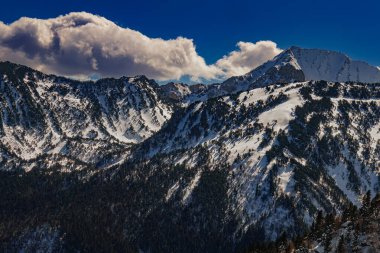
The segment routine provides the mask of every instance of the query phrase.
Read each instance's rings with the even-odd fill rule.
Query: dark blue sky
[[[277,43],[282,48],[286,48],[292,45],[296,45],[304,47],[329,49],[344,52],[355,59],[364,60],[374,65],[380,65],[380,1],[376,0],[361,1],[291,0],[258,1],[246,0],[222,1],[194,0],[189,1],[171,0],[139,0],[134,1],[106,0],[70,0],[60,1],[32,0],[4,1],[0,10],[0,20],[7,23],[14,21],[22,16],[45,18],[54,17],[74,11],[85,11],[103,16],[115,22],[121,26],[137,30],[150,37],[159,37],[167,39],[174,38],[181,36],[194,39],[198,53],[206,59],[207,63],[212,63],[235,48],[236,42],[241,41],[255,42],[259,40],[271,40]]]

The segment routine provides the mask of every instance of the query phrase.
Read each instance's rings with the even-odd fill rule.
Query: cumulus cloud
[[[204,58],[197,54],[194,42],[190,39],[180,37],[170,40],[165,40],[158,38],[150,38],[137,31],[122,27],[102,17],[83,12],[79,12],[44,20],[40,19],[22,18],[8,25],[0,22],[0,59],[21,63],[45,72],[68,76],[80,77],[97,76],[120,76],[125,75],[130,76],[143,74],[159,80],[179,79],[185,76],[189,76],[194,80],[204,79],[208,80],[219,79],[248,72],[253,68],[272,58],[281,51],[274,42],[262,41],[255,43],[241,42],[237,44],[239,49],[228,54],[214,64],[207,64]]]
[[[283,51],[277,47],[277,44],[271,41],[260,41],[256,43],[244,42],[238,42],[237,45],[240,50],[233,51],[216,62],[216,66],[224,72],[228,76],[233,76],[242,75],[248,72],[257,67],[263,63],[273,58]]]

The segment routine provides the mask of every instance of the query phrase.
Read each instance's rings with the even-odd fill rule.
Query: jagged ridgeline
[[[96,82],[81,82],[50,75],[46,75],[23,66],[5,62],[0,64],[0,141],[2,156],[1,164],[3,168],[14,168],[27,165],[28,161],[39,160],[43,157],[54,155],[60,157],[57,161],[65,159],[92,164],[103,162],[105,156],[126,151],[134,143],[138,143],[152,135],[170,118],[173,110],[171,105],[162,101],[159,91],[159,86],[153,80],[149,80],[143,76],[138,76],[133,78],[103,79]]]
[[[373,196],[379,192],[380,152],[380,85],[355,82],[337,82],[294,80],[294,73],[305,78],[311,74],[303,69],[306,63],[295,65],[294,58],[301,62],[294,49],[271,62],[263,78],[280,66],[290,64],[293,68],[277,81],[260,82],[243,80],[238,89],[225,93],[232,81],[223,84],[188,86],[181,84],[159,85],[143,76],[117,79],[102,79],[96,82],[80,82],[41,73],[22,66],[6,63],[0,63],[0,158],[1,173],[0,222],[0,245],[3,252],[34,251],[53,252],[222,252],[266,251],[262,244],[306,235],[315,228],[316,218],[330,214],[338,216],[354,206],[362,207],[362,198],[368,192]],[[281,58],[292,61],[278,65]],[[260,66],[255,75],[264,71]]]

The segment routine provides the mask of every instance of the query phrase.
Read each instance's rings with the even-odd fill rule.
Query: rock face
[[[175,83],[171,82],[160,87],[165,96],[171,100],[175,102],[179,102],[183,100],[184,98],[185,97],[191,93],[190,87],[188,85],[181,83]]]
[[[269,62],[242,77],[229,79],[223,84],[189,86],[173,83],[162,87],[142,76],[132,78],[104,79],[94,82],[80,82],[43,74],[25,67],[8,63],[1,64],[0,99],[0,175],[2,179],[0,201],[0,245],[10,252],[14,249],[28,248],[28,240],[35,247],[49,248],[50,243],[63,252],[233,252],[244,251],[257,243],[274,241],[284,234],[291,237],[307,232],[318,214],[339,213],[351,206],[362,206],[362,196],[369,191],[373,196],[380,190],[380,85],[351,82],[306,81],[310,75],[301,68],[295,48],[291,48]],[[45,238],[44,243],[37,243],[36,238]]]

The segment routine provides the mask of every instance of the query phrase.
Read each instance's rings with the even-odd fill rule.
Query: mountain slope
[[[132,78],[110,79],[102,79],[96,82],[80,82],[41,73],[25,67],[6,62],[0,64],[0,141],[6,150],[25,160],[32,159],[44,154],[58,154],[70,156],[86,162],[94,163],[106,153],[119,151],[134,143],[140,142],[153,134],[169,119],[173,110],[172,106],[163,101],[160,96],[157,83],[142,76]]]
[[[279,238],[276,242],[270,243],[263,243],[254,245],[246,252],[259,253],[269,253],[273,252],[288,253],[294,252],[301,253],[331,253],[336,252],[340,253],[353,252],[379,252],[380,248],[379,239],[380,212],[379,214],[380,200],[380,195],[378,195],[371,201],[371,196],[367,193],[363,198],[363,205],[359,210],[356,206],[350,205],[340,214],[332,213],[325,215],[319,213],[310,230],[303,236],[295,238],[287,238],[285,234]]]
[[[380,140],[379,129],[380,119],[379,86],[348,83],[305,82],[254,89],[235,95],[211,99],[193,104],[171,119],[166,126],[153,136],[134,148],[131,153],[131,160],[121,167],[127,169],[133,164],[141,163],[149,167],[150,175],[160,178],[157,187],[166,194],[162,197],[167,202],[174,202],[175,213],[181,213],[190,206],[194,208],[188,217],[196,216],[196,210],[212,198],[225,204],[223,213],[217,226],[222,231],[232,228],[233,237],[223,239],[238,242],[239,247],[244,247],[245,242],[259,240],[274,240],[284,232],[293,236],[307,229],[311,225],[318,210],[325,212],[338,212],[350,203],[360,205],[361,196],[369,189],[374,194],[379,191],[379,160]],[[201,182],[207,178],[209,173],[221,174],[223,179],[218,185],[224,191],[220,198],[209,196],[204,200],[198,200],[197,195],[198,187],[204,187]],[[186,167],[186,180],[182,179],[185,174],[165,179],[171,171],[173,165]],[[215,207],[209,206],[206,213],[215,211]],[[158,227],[162,229],[171,225],[165,224]],[[158,168],[155,164],[161,164]]]
[[[32,247],[59,250],[63,252],[232,252],[243,251],[258,242],[276,240],[285,233],[289,238],[307,232],[318,214],[340,213],[349,205],[359,206],[365,193],[378,194],[380,187],[380,85],[351,82],[303,81],[307,78],[294,57],[285,53],[235,82],[212,86],[172,84],[162,87],[144,77],[113,79],[102,79],[96,82],[80,82],[43,74],[25,67],[8,63],[1,63],[0,96],[0,174],[2,179],[0,201],[0,244],[10,249],[21,247],[28,251],[26,243],[30,240]],[[36,239],[40,237],[46,239],[39,244]]]
[[[343,54],[338,52],[313,49],[303,49],[296,47],[292,47],[290,50],[302,71],[304,72],[306,80],[321,80],[337,82],[346,82],[350,81],[354,82],[371,83],[380,83],[380,72],[378,68],[361,61],[356,61]]]
[[[289,236],[295,236],[308,230],[319,210],[325,213],[340,212],[351,203],[361,206],[361,198],[369,189],[374,194],[379,191],[379,160],[380,140],[379,129],[380,93],[379,86],[348,83],[305,82],[269,86],[234,95],[216,98],[194,104],[177,112],[156,134],[131,148],[129,155],[107,170],[85,168],[68,173],[53,167],[49,169],[34,169],[27,173],[3,174],[4,186],[1,202],[1,225],[12,224],[11,230],[2,230],[0,241],[21,241],[12,235],[32,234],[44,227],[52,227],[49,237],[54,238],[55,228],[59,228],[59,234],[65,234],[65,243],[83,251],[107,251],[118,252],[124,248],[149,252],[229,252],[243,250],[254,242],[274,240],[285,232]],[[27,212],[23,208],[27,202],[29,207]],[[27,222],[28,217],[37,217],[32,221]]]

